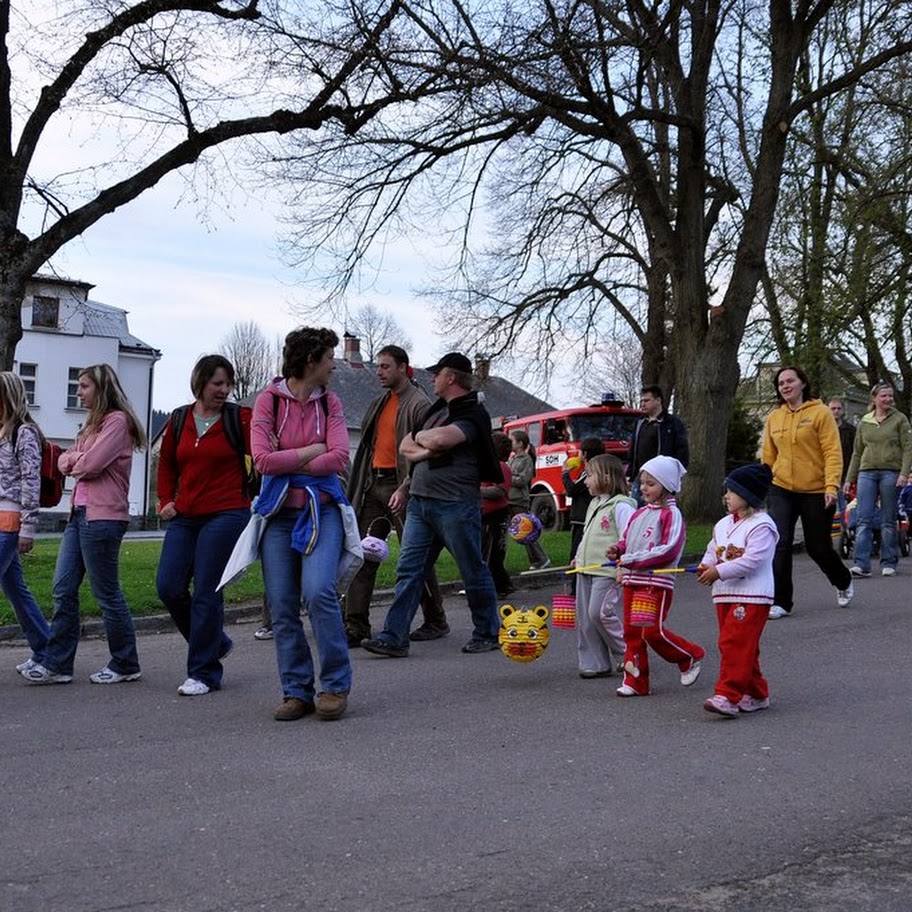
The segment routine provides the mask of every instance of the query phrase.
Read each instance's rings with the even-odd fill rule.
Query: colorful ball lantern
[[[542,523],[536,515],[529,513],[518,513],[511,520],[508,529],[511,538],[519,544],[532,544],[541,536],[543,529]]]
[[[389,557],[389,550],[386,539],[392,533],[392,525],[386,517],[378,517],[368,526],[367,535],[363,538],[361,543],[364,559],[373,563],[381,563]],[[378,521],[385,525],[381,534],[375,534],[374,528]]]

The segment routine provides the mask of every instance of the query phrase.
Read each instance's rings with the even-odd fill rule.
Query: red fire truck
[[[599,437],[604,443],[605,452],[617,456],[626,464],[638,420],[644,415],[642,411],[625,407],[622,401],[607,393],[600,405],[563,409],[504,421],[503,429],[506,434],[518,429],[525,430],[536,452],[536,473],[531,482],[532,510],[540,519],[546,529],[562,529],[567,527],[568,499],[565,495],[561,475],[566,461],[571,457],[578,457],[580,441],[587,437]],[[580,470],[572,469],[571,476],[577,478]]]

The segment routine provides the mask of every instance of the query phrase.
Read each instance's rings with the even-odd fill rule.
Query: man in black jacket
[[[641,466],[650,459],[661,454],[676,458],[686,469],[689,459],[689,448],[686,428],[681,420],[665,411],[663,392],[659,386],[651,385],[642,388],[640,406],[646,414],[637,424],[631,448],[628,476],[631,481],[631,496],[641,503],[639,495],[639,476]]]

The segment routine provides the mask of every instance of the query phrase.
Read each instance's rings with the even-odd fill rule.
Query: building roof
[[[128,311],[92,300],[87,300],[84,305],[85,310],[84,335],[117,339],[121,347],[125,349],[152,354],[157,357],[161,357],[161,352],[129,332],[127,318]]]
[[[369,405],[381,392],[374,365],[368,362],[353,364],[344,359],[336,359],[336,368],[332,376],[330,387],[342,400],[349,427],[360,427],[361,421]],[[493,421],[502,417],[528,414],[532,412],[552,410],[552,406],[503,378],[488,376],[486,380],[477,384],[477,388],[484,393],[484,404]],[[413,380],[433,400],[433,376],[425,370],[415,368]]]
[[[329,387],[342,399],[347,425],[351,428],[360,428],[362,419],[369,405],[381,392],[374,365],[368,362],[354,363],[342,358],[337,358]],[[494,422],[501,418],[508,418],[553,410],[552,405],[528,393],[514,384],[500,377],[488,376],[483,382],[477,383],[477,388],[484,393],[484,405]],[[415,368],[413,380],[433,400],[433,376],[425,370]],[[244,400],[242,404],[252,406],[255,395]]]

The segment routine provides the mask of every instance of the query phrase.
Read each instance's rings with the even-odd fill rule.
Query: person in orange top
[[[389,345],[378,352],[376,373],[383,392],[369,405],[362,422],[362,432],[347,488],[347,495],[358,516],[361,535],[366,536],[375,521],[385,520],[402,540],[403,516],[389,505],[397,491],[403,497],[409,486],[409,469],[407,461],[399,453],[399,446],[430,404],[427,396],[411,380],[408,354],[399,346]],[[344,616],[349,648],[360,647],[362,639],[371,638],[370,609],[378,565],[375,561],[365,561],[349,588],[344,600]],[[449,629],[436,576],[433,568],[426,578],[420,602],[423,615],[423,624],[411,632],[411,640],[428,640],[447,636]]]
[[[833,548],[831,530],[843,468],[842,448],[837,425],[829,408],[819,399],[813,398],[809,380],[801,368],[786,366],[778,370],[773,380],[779,405],[768,417],[764,428],[761,461],[772,469],[773,480],[768,499],[768,512],[776,525],[779,536],[774,559],[775,601],[769,612],[770,620],[790,615],[793,605],[792,556],[796,520],[801,519],[807,553],[814,560],[837,590],[837,605],[847,608],[854,595],[852,576]]]

